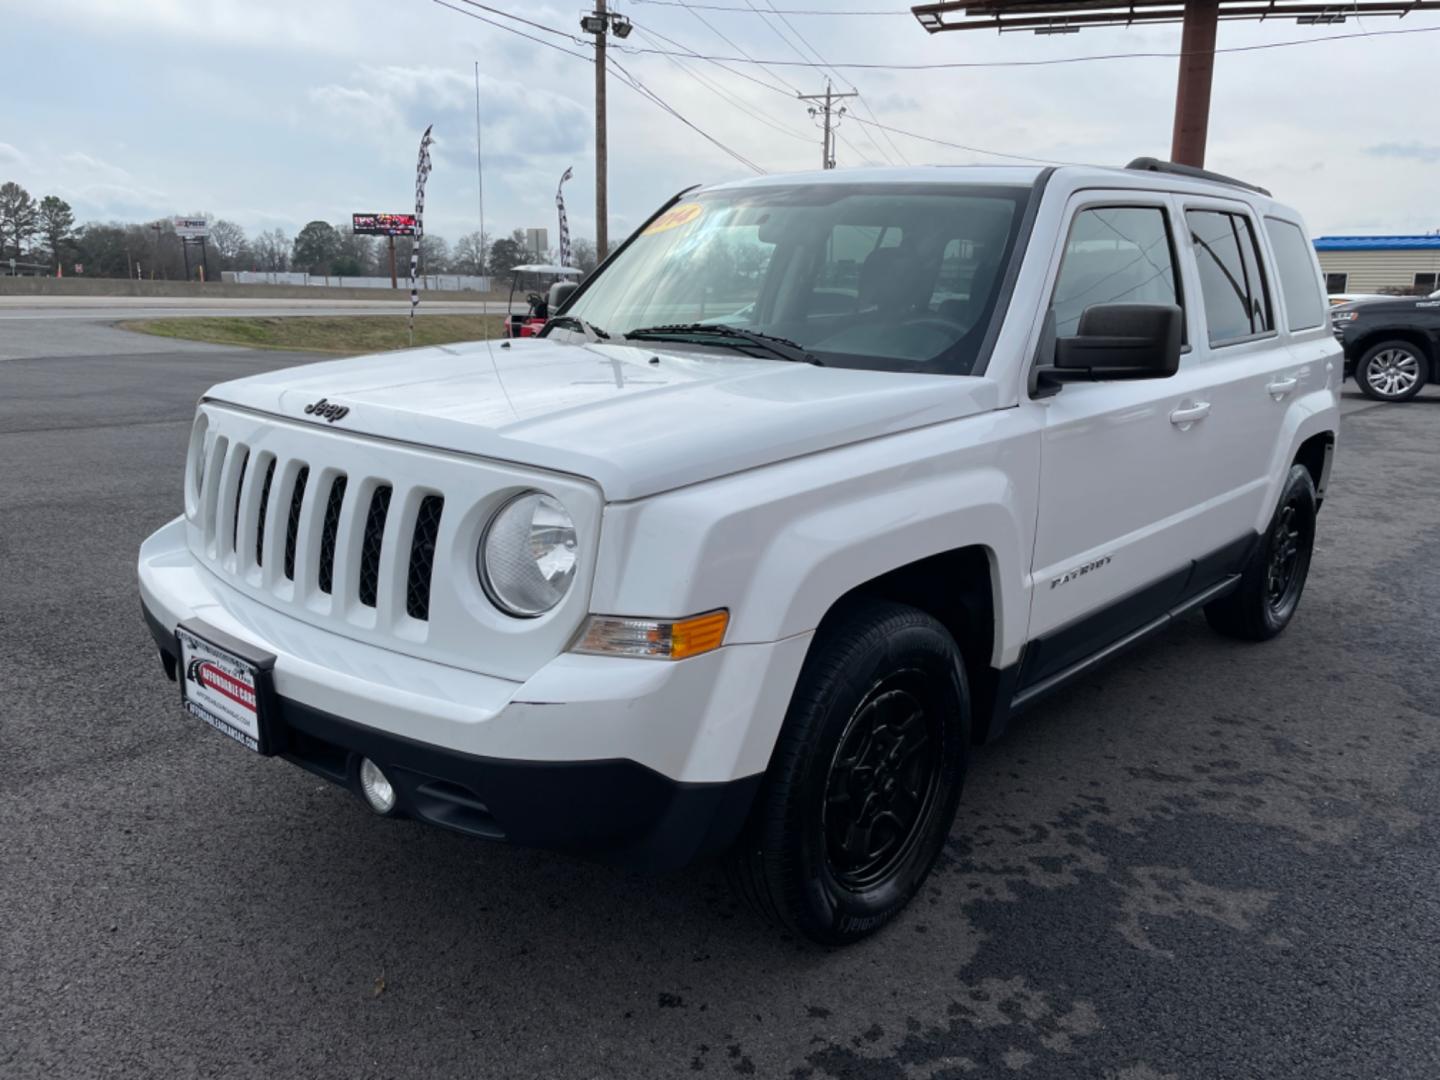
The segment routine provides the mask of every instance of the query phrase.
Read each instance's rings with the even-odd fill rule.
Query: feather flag
[[[417,277],[419,254],[423,231],[424,189],[431,169],[430,147],[433,141],[431,133],[433,125],[427,127],[421,140],[417,164],[416,189],[415,225],[412,243],[410,262],[410,303],[409,336],[410,344],[413,345],[413,337],[415,310],[419,301]]]
[[[558,213],[559,239],[559,266],[571,266],[571,243],[563,195],[563,184],[573,177],[573,167],[566,169],[561,178],[557,187],[556,202]]]

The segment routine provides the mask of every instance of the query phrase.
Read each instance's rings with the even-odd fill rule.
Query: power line
[[[761,123],[781,133],[806,142],[811,141],[809,137],[782,125],[752,108],[742,100],[690,68],[673,55],[665,58],[691,78],[734,107],[739,109]],[[638,25],[634,28],[644,37],[653,39],[651,33]]]
[[[852,114],[851,118],[862,125],[880,128],[893,133],[926,142],[950,148],[988,156],[1005,158],[1043,165],[1080,164],[1061,160],[1038,158],[990,150],[940,139],[857,117]]]
[[[622,76],[622,80],[647,97],[664,110],[736,160],[758,174],[764,174],[766,170],[701,129],[683,116],[655,93],[646,87],[633,75],[618,62],[612,59],[610,62]]]
[[[728,73],[750,81],[785,97],[801,96],[802,91],[776,72],[777,77],[790,89],[756,78],[752,75],[713,60],[708,62]],[[747,58],[753,62],[752,56],[686,3],[682,5],[705,26]],[[648,36],[657,37],[684,51],[686,55],[693,58],[702,58],[695,50],[651,27],[647,28],[636,22],[636,29],[648,31]],[[867,165],[877,164],[841,132],[837,130],[833,133],[857,158]],[[885,155],[873,138],[870,145],[883,156]],[[789,129],[783,129],[789,134],[795,134]],[[798,138],[809,138],[797,135]]]
[[[610,64],[621,73],[621,81],[736,160],[758,173],[765,173],[764,169],[707,133],[633,78],[618,62],[611,60]],[[591,57],[530,34],[516,28],[456,6],[444,0],[432,0],[436,4],[500,29],[576,58],[591,62]],[[527,24],[555,35],[570,36],[562,32],[469,0],[460,1]]]
[[[866,121],[852,114],[851,118],[865,125],[883,129],[887,135],[892,132],[952,148],[994,157],[1005,157],[1042,164],[1051,164],[1064,163],[1004,153],[932,138],[885,125],[876,120]],[[875,164],[849,139],[837,129],[834,133],[842,143],[867,165]],[[760,85],[787,98],[792,96],[780,87],[753,78],[720,64],[723,69],[737,75],[745,76]],[[681,49],[687,49],[683,44],[651,29],[650,34],[660,38]],[[687,57],[698,59],[705,59],[702,55],[692,49],[682,54]],[[878,142],[871,135],[869,143],[879,151]],[[640,24],[636,23],[636,28],[641,29]]]
[[[693,16],[748,60],[755,62],[754,58],[736,43],[701,15],[694,5],[682,2],[681,5]],[[778,78],[793,92],[797,94],[801,92],[799,87],[787,82],[782,75],[776,73]]]
[[[1047,67],[1101,61],[1139,59],[1176,59],[1200,54],[1196,52],[1168,51],[1093,54],[1080,56],[1026,60],[933,62],[921,63],[836,62],[828,65],[804,60],[754,59],[721,55],[695,54],[696,59],[740,64],[749,63],[764,67],[909,71]],[[1216,48],[1215,54],[1244,53],[1348,40],[1368,40],[1381,37],[1440,32],[1440,26],[1377,31],[1366,34],[1338,34],[1249,45]],[[659,50],[632,47],[624,50],[633,54],[655,53]]]
[[[902,15],[913,17],[913,13],[910,8],[897,8],[880,10],[849,10],[843,9],[821,10],[807,9],[803,10],[789,9],[775,9],[778,14],[809,16],[890,16]],[[744,13],[752,9],[737,6],[702,2],[691,3],[686,0],[634,0],[634,2],[658,6],[696,8],[717,11],[728,11]]]
[[[776,12],[785,24],[817,60],[824,62],[824,59],[818,51],[783,14],[776,9],[773,0],[765,0],[768,7]],[[877,117],[867,101],[852,81],[850,85],[856,96],[857,102],[865,111],[872,121],[879,122]],[[888,132],[884,132],[885,139],[902,163],[909,165],[910,163],[891,138]],[[890,158],[877,141],[874,145],[889,162]],[[839,73],[827,65],[827,70],[837,78],[840,78]]]

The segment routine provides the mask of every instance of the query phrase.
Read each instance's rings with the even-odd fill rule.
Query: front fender
[[[1039,462],[1039,434],[1021,409],[1007,409],[856,444],[746,472],[636,502],[607,506],[592,602],[595,612],[637,616],[679,616],[724,607],[732,612],[727,644],[777,641],[814,630],[831,606],[853,588],[906,564],[960,547],[981,546],[988,551],[996,613],[995,650],[989,661],[1000,666],[1017,657],[1028,622],[1028,561],[1032,549]]]

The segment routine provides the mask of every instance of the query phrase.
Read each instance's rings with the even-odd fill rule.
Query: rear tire
[[[960,652],[944,626],[923,611],[891,602],[861,601],[828,618],[818,632],[799,679],[760,795],[744,834],[728,859],[729,876],[737,891],[764,916],[820,944],[851,944],[877,931],[902,910],[926,879],[950,830],[961,793],[970,735],[970,699]]]
[[[1356,366],[1354,378],[1362,393],[1374,400],[1393,403],[1407,401],[1416,396],[1427,382],[1428,360],[1414,344],[1400,340],[1391,340],[1378,343],[1367,351]]]
[[[1282,632],[1294,616],[1307,577],[1313,548],[1317,503],[1313,480],[1307,468],[1298,464],[1291,467],[1269,526],[1247,561],[1238,587],[1226,596],[1207,605],[1204,610],[1211,627],[1225,635],[1248,641],[1266,641]]]

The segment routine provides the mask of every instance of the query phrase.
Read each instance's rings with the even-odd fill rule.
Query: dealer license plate
[[[266,664],[258,663],[216,643],[185,623],[175,630],[181,652],[181,700],[189,712],[212,727],[256,752],[268,754],[264,709],[264,682]]]

